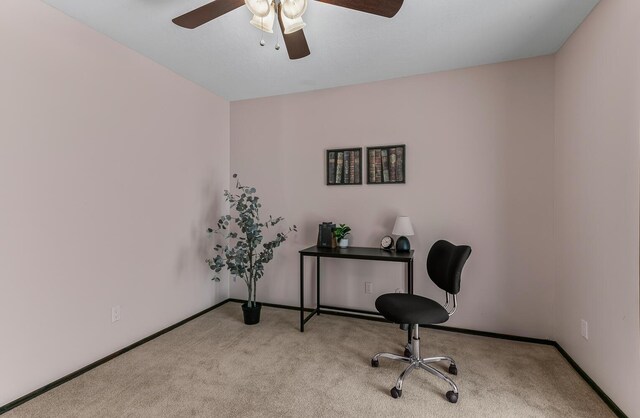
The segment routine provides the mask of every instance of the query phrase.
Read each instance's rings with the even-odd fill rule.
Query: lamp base
[[[409,252],[411,249],[410,243],[407,237],[403,236],[402,236],[397,239],[396,244],[396,251],[399,252]]]

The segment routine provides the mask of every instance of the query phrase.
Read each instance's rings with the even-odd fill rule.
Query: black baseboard
[[[0,407],[0,415],[1,415],[18,406],[28,401],[89,371],[131,350],[156,338],[182,325],[231,301],[228,299],[193,315],[181,321],[159,331],[132,344],[92,363],[84,367],[50,383]]]
[[[461,328],[452,327],[437,325],[426,325],[425,328],[440,330],[449,332],[453,332],[471,335],[507,340],[544,345],[557,346],[556,342],[552,340],[535,338],[505,334],[490,332]]]
[[[104,363],[141,345],[229,302],[244,303],[245,300],[230,298],[153,334],[86,366],[9,403],[0,407],[0,415],[66,382],[75,378]],[[556,341],[474,330],[436,325],[430,325],[424,327],[445,331],[529,343],[554,346],[575,370],[599,396],[618,418],[629,418],[613,401],[587,374]],[[377,312],[372,312],[360,310],[325,306],[321,311],[321,314],[341,316],[374,321],[390,322],[383,318],[375,316]],[[300,307],[262,302],[263,306],[275,308],[299,311]],[[310,312],[316,309],[306,308],[305,311]]]
[[[263,306],[282,309],[293,310],[299,311],[301,307],[296,307],[292,306],[276,304],[264,302],[260,302]],[[230,298],[225,302],[244,303],[248,301],[241,299]],[[305,308],[305,311],[312,312],[314,309],[309,308]]]
[[[527,337],[468,329],[436,325],[421,325],[422,328],[433,329],[451,332],[508,340],[546,345],[557,346],[556,342],[552,340]],[[377,312],[349,308],[321,305],[321,314],[340,316],[382,322],[391,322],[384,318]],[[295,306],[276,304],[261,302],[263,306],[291,310],[299,311],[300,308]],[[229,299],[228,302],[243,303],[246,300],[238,299]],[[311,312],[316,309],[310,308],[305,308],[305,311]]]
[[[600,397],[607,405],[617,417],[624,418],[628,418],[627,416],[615,403],[588,375],[571,357],[560,345],[559,343],[555,342],[553,344],[574,369],[589,385]]]

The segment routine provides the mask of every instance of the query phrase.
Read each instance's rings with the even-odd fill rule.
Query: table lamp
[[[401,252],[409,252],[411,248],[409,240],[406,236],[413,236],[414,232],[409,217],[405,216],[398,216],[395,223],[392,233],[394,235],[400,235],[396,242],[396,251]]]

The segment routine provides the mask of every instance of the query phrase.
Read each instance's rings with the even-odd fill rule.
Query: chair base
[[[396,361],[408,363],[408,365],[398,378],[395,386],[391,389],[390,393],[393,398],[398,398],[402,396],[402,388],[404,380],[414,369],[422,369],[447,382],[453,389],[445,394],[448,402],[457,403],[459,393],[457,385],[447,376],[429,364],[445,361],[449,361],[449,368],[448,370],[450,374],[457,375],[457,367],[455,361],[450,357],[446,356],[442,356],[423,358],[420,357],[420,349],[419,326],[413,324],[413,330],[412,343],[405,348],[405,355],[403,356],[385,352],[377,353],[371,360],[372,367],[378,367],[380,357]]]

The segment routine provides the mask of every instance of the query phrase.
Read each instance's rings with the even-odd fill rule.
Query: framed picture
[[[406,145],[393,145],[391,146],[367,147],[367,184],[401,184],[406,183],[406,174],[405,170],[406,162]]]
[[[326,185],[362,185],[362,167],[364,162],[362,159],[362,148],[346,148],[342,149],[331,149],[326,151]]]

